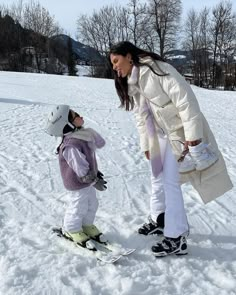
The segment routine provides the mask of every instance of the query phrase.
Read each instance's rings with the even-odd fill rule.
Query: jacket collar
[[[128,78],[128,85],[133,85],[137,84],[139,76],[139,68],[134,65],[133,65],[132,69],[131,74]]]
[[[128,78],[127,80],[128,86],[128,92],[129,96],[134,96],[138,91],[138,86],[139,72],[139,68],[134,65],[133,65],[131,74]]]

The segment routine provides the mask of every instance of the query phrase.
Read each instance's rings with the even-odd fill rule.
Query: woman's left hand
[[[201,139],[197,139],[199,140],[190,141],[186,141],[184,145],[185,145],[185,149],[189,146],[195,146],[201,143]]]

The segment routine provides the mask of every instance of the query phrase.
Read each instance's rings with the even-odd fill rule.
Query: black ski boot
[[[160,242],[153,246],[152,249],[153,254],[157,257],[162,257],[173,254],[178,255],[184,255],[188,254],[187,249],[187,244],[186,237],[184,236],[180,236],[177,238],[172,238],[166,237]]]
[[[150,215],[148,219],[149,223],[145,223],[143,226],[138,229],[138,233],[144,235],[150,235],[154,234],[159,235],[163,235],[164,225],[164,217],[165,213],[161,213],[157,218],[156,222],[153,221]]]

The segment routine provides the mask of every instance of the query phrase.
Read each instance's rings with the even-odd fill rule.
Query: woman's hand
[[[186,141],[185,144],[185,148],[187,148],[189,146],[195,146],[201,143],[201,139],[197,139],[199,140],[190,141]]]
[[[189,141],[185,141],[184,144],[184,148],[179,159],[178,158],[178,162],[182,162],[184,159],[186,155],[189,151],[189,148],[187,147],[191,146],[195,146],[201,143],[201,139],[197,139],[199,140]]]
[[[147,160],[150,160],[150,155],[149,151],[145,151],[144,154],[145,152],[145,156]]]

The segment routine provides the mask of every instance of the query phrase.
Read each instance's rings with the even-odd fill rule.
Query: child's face
[[[75,127],[81,127],[84,123],[83,117],[82,117],[77,113],[72,110],[71,109],[72,117],[73,118],[71,122]]]

